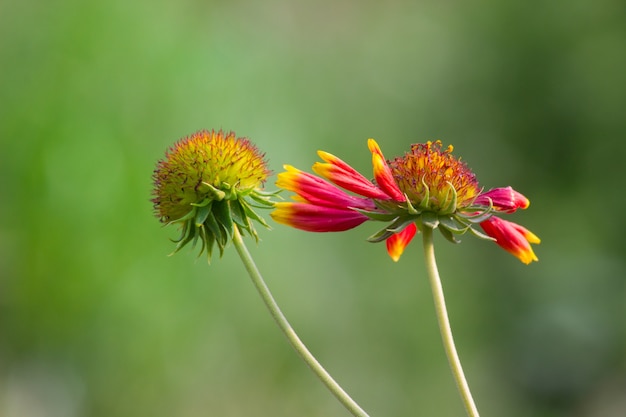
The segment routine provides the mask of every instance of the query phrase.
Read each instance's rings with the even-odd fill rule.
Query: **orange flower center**
[[[389,162],[393,176],[401,191],[406,194],[412,205],[419,205],[428,194],[428,208],[436,213],[447,206],[453,196],[452,186],[457,194],[457,207],[467,207],[479,193],[480,189],[474,173],[462,162],[451,154],[454,146],[450,145],[445,150],[441,150],[442,141],[438,141],[421,144],[413,144],[410,151],[402,157],[398,157]]]

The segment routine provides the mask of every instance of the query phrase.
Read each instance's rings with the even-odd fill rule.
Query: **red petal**
[[[526,264],[530,263],[538,260],[531,247],[531,243],[535,244],[540,243],[540,239],[527,229],[515,223],[504,220],[497,217],[492,217],[480,224],[487,235],[495,239],[497,244],[510,253],[517,257],[521,261]]]
[[[356,211],[348,209],[341,209],[319,206],[308,203],[300,203],[280,202],[275,204],[275,209],[270,215],[276,222],[290,226],[299,229],[312,232],[337,232],[351,229],[359,225],[368,220],[368,217]]]
[[[322,163],[318,162],[313,165],[313,170],[318,174],[349,191],[365,197],[383,200],[388,200],[390,197],[382,190],[349,165],[339,158],[329,153],[322,151],[318,151],[318,156],[328,163]]]
[[[401,231],[393,235],[386,240],[386,244],[388,253],[394,262],[397,262],[400,258],[406,247],[410,242],[416,234],[417,230],[415,223],[411,223]]]
[[[372,154],[372,162],[375,180],[378,186],[390,197],[395,201],[404,202],[406,199],[404,195],[396,183],[391,171],[391,169],[388,165],[378,145],[374,139],[368,139],[368,146]]]
[[[352,196],[330,183],[320,178],[308,173],[299,170],[289,165],[284,165],[286,171],[279,174],[276,184],[279,187],[296,193],[303,199],[315,205],[345,209],[352,207],[368,210],[376,208],[373,202],[367,199]]]
[[[518,208],[525,209],[529,207],[530,202],[526,197],[509,186],[505,187],[492,189],[480,195],[475,199],[474,204],[488,206],[490,205],[489,201],[491,200],[493,206],[497,211],[501,211],[509,213],[515,212]]]

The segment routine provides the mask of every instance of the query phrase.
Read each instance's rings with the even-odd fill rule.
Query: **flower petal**
[[[368,220],[368,217],[354,210],[325,207],[307,203],[278,202],[274,205],[275,209],[270,215],[276,222],[306,231],[317,232],[335,232],[349,230],[359,225]]]
[[[375,208],[374,203],[370,200],[349,195],[340,189],[328,182],[311,174],[301,171],[289,165],[284,166],[286,171],[279,174],[276,184],[279,187],[297,193],[298,195],[297,201],[308,202],[315,205],[345,209],[352,207],[367,210],[371,210]]]
[[[515,223],[504,220],[494,216],[485,221],[480,223],[481,226],[487,235],[495,239],[497,244],[507,251],[515,256],[526,265],[534,261],[539,261],[529,244],[536,244],[540,243],[540,239],[527,229]]]
[[[378,145],[374,139],[368,139],[368,146],[372,154],[372,162],[375,180],[378,186],[392,199],[396,201],[403,202],[407,199],[399,188],[385,159]]]
[[[339,158],[329,153],[322,151],[318,151],[318,155],[327,163],[322,163],[318,162],[313,165],[313,171],[331,181],[335,184],[364,197],[373,198],[383,200],[389,200],[390,198],[386,193],[375,185],[352,167]]]
[[[474,200],[474,204],[479,205],[489,206],[491,201],[495,210],[510,213],[515,212],[518,208],[525,209],[529,207],[530,202],[526,197],[509,186],[508,187],[504,187],[492,189],[487,192],[481,194]]]
[[[393,235],[386,240],[386,244],[388,253],[394,262],[397,262],[400,258],[405,248],[410,242],[416,234],[417,230],[415,223],[411,223],[401,231]]]

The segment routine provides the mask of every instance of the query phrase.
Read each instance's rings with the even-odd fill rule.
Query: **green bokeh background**
[[[0,415],[4,417],[147,416],[345,416],[349,415],[304,366],[272,322],[232,247],[210,266],[189,251],[167,258],[176,230],[161,228],[149,203],[152,169],[173,141],[204,127],[231,130],[254,141],[267,155],[274,173],[286,162],[306,170],[317,160],[317,148],[337,154],[366,174],[371,170],[366,138],[376,138],[388,158],[404,153],[411,143],[439,139],[452,144],[486,188],[511,185],[531,198],[531,209],[511,217],[542,237],[538,262],[527,267],[491,243],[467,237],[457,246],[437,238],[436,249],[458,348],[478,406],[484,416],[622,417],[626,409],[626,263],[623,243],[626,169],[626,10],[619,0],[529,2],[393,1],[165,1],[1,1],[0,5]],[[343,234],[310,234],[273,224],[274,231],[261,230],[262,242],[249,248],[287,316],[314,354],[366,410],[373,416],[460,416],[464,413],[442,349],[418,240],[397,264],[388,259],[383,246],[364,242],[380,225],[370,223]]]

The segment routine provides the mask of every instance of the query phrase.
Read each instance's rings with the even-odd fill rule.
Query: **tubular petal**
[[[374,176],[379,187],[393,200],[401,202],[405,201],[405,197],[394,180],[390,167],[388,165],[380,148],[374,139],[368,139],[368,146],[372,154],[372,161]]]
[[[534,253],[530,244],[536,244],[540,243],[540,239],[534,234],[525,228],[515,223],[504,220],[494,216],[479,224],[487,235],[495,239],[497,244],[507,251],[515,256],[526,265],[534,261],[539,261]]]
[[[401,231],[393,235],[386,240],[386,244],[388,253],[394,262],[397,262],[400,258],[405,248],[410,242],[416,234],[417,230],[415,223],[411,223]]]
[[[368,217],[354,210],[319,206],[307,203],[300,203],[280,202],[275,204],[275,209],[270,215],[276,222],[306,231],[315,232],[337,232],[351,229],[359,225],[368,220]]]
[[[321,159],[330,164],[334,166],[350,175],[362,177],[362,175],[352,167],[348,164],[339,158],[334,155],[324,151],[318,150],[317,154]]]
[[[489,201],[490,199],[495,210],[508,213],[512,213],[518,209],[525,209],[529,207],[530,202],[526,197],[509,186],[508,187],[504,187],[492,189],[487,192],[481,194],[475,199],[474,204],[488,206],[490,205]]]
[[[318,151],[318,155],[327,163],[322,163],[318,162],[313,165],[313,171],[331,181],[335,184],[364,197],[373,198],[383,200],[388,200],[391,198],[384,191],[377,187],[370,181],[349,165],[340,159],[333,155],[323,151]]]
[[[345,209],[352,207],[368,210],[375,209],[374,203],[368,199],[351,196],[330,183],[320,178],[308,173],[299,170],[289,165],[284,165],[286,171],[279,174],[276,184],[279,187],[297,193],[301,200],[307,201],[315,205]]]

